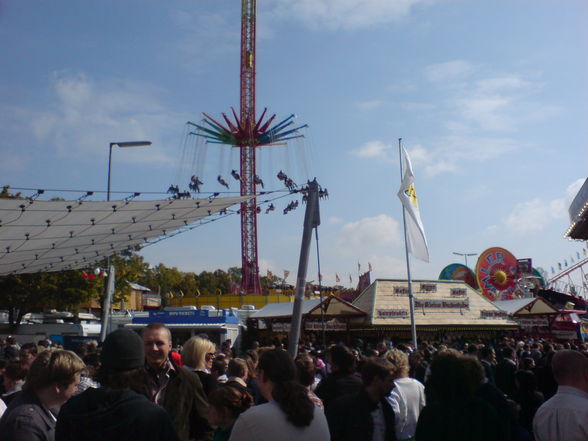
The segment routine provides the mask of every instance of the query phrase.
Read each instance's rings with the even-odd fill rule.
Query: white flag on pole
[[[418,201],[414,185],[414,177],[410,159],[406,150],[402,147],[403,159],[403,176],[401,186],[398,195],[405,210],[406,216],[407,243],[408,251],[415,257],[429,263],[429,255],[427,242],[419,211]]]

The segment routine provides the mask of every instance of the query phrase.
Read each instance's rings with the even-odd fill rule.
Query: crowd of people
[[[19,345],[13,337],[0,340],[0,441],[128,441],[132,439],[151,441],[260,441],[264,440],[305,441],[588,441],[588,345],[556,344],[533,339],[466,342],[459,340],[420,343],[418,349],[402,342],[380,341],[372,345],[359,340],[348,346],[340,343],[323,348],[308,342],[301,344],[293,360],[279,343],[262,347],[257,343],[237,354],[229,339],[219,347],[204,334],[192,337],[178,347],[172,347],[172,334],[164,324],[152,323],[139,332],[121,328],[109,334],[101,346],[92,340],[69,352],[47,340]]]

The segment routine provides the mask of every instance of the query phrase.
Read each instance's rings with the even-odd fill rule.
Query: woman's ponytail
[[[273,387],[272,392],[272,396],[282,411],[286,414],[287,420],[297,427],[303,427],[311,424],[314,414],[314,404],[308,396],[307,390],[299,383],[295,380],[296,376],[296,372],[294,363],[286,351],[275,349],[264,352],[261,357],[259,362],[258,369],[263,372],[265,381],[271,381]]]

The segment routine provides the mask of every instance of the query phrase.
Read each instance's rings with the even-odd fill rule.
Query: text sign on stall
[[[345,331],[347,328],[345,323],[335,322],[326,322],[324,325],[324,329],[327,331]],[[311,331],[323,331],[323,323],[319,322],[306,322],[305,329]]]
[[[541,327],[547,327],[548,325],[548,319],[546,318],[519,318],[518,321],[519,325],[524,328]]]
[[[377,312],[377,318],[407,318],[409,314],[407,310],[403,309],[378,309]]]
[[[485,319],[504,318],[508,317],[508,316],[507,312],[499,310],[481,310],[480,313],[480,317]]]
[[[452,288],[451,287],[450,292],[451,297],[467,297],[467,292],[466,288]]]
[[[437,309],[448,308],[465,309],[469,309],[469,299],[427,299],[427,300],[415,298],[414,303],[415,308],[430,308]]]
[[[421,283],[420,286],[420,293],[432,293],[437,292],[437,285],[432,283]]]

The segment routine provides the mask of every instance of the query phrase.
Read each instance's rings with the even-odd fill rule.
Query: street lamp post
[[[111,181],[111,176],[112,154],[112,149],[116,144],[119,148],[136,147],[150,146],[152,144],[151,141],[131,141],[129,142],[114,142],[110,143],[109,148],[108,176],[107,185],[107,201],[110,201]]]
[[[115,271],[114,266],[110,264],[109,256],[107,259],[108,277],[107,283],[105,289],[106,292],[104,296],[101,319],[101,324],[100,341],[104,341],[109,330],[111,331],[112,326],[111,322],[112,310],[111,312],[113,293],[114,295],[114,285]],[[130,141],[128,142],[110,142],[109,147],[108,174],[107,181],[107,201],[110,201],[111,185],[112,151],[114,145],[120,148],[150,146],[152,141]]]
[[[479,254],[477,253],[463,253],[453,252],[454,256],[455,255],[461,256],[465,258],[465,264],[466,268],[468,266],[467,261],[467,257],[470,256],[475,256]]]

